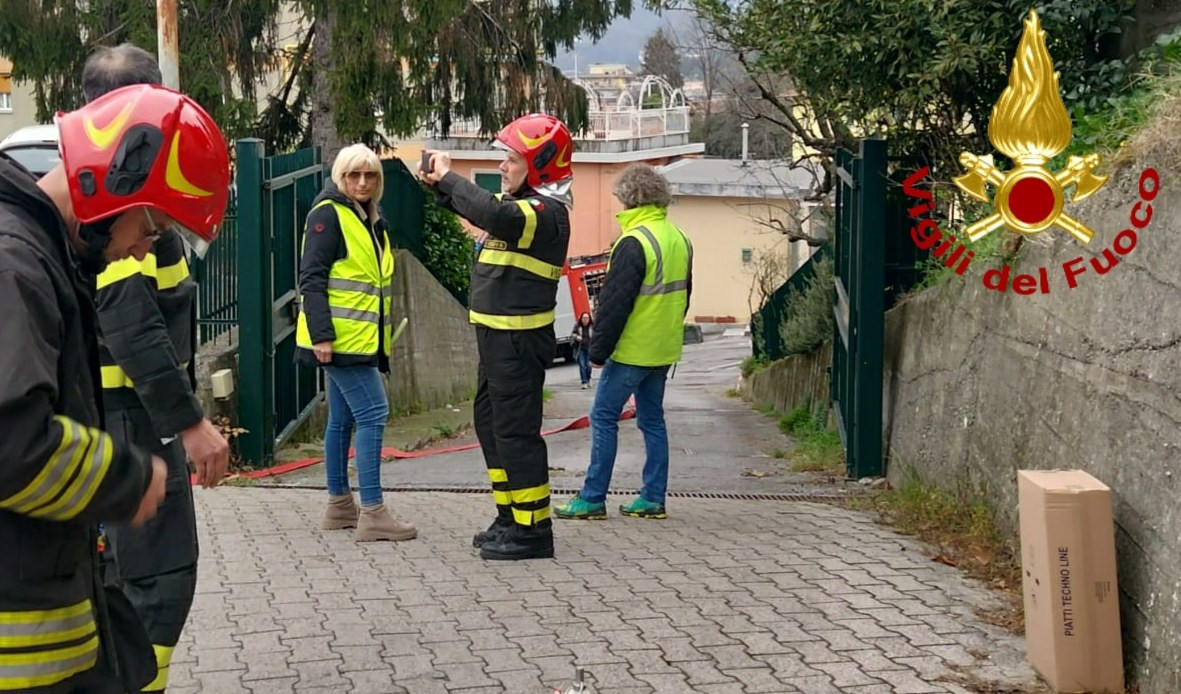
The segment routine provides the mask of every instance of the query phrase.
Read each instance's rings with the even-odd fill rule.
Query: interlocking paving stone
[[[604,523],[556,523],[557,559],[503,564],[481,562],[470,548],[471,533],[487,523],[488,499],[459,494],[405,493],[390,495],[401,514],[419,525],[420,539],[403,543],[354,543],[350,531],[321,532],[322,491],[224,488],[196,492],[202,547],[198,594],[184,635],[174,655],[169,691],[175,694],[350,692],[358,694],[545,694],[573,680],[575,664],[584,667],[595,694],[736,694],[805,692],[850,694],[960,692],[965,677],[1041,692],[1024,656],[1023,640],[980,622],[974,611],[998,605],[996,596],[949,568],[926,560],[914,540],[894,534],[858,512],[810,503],[703,500],[670,504],[671,518],[655,523],[615,517]]]

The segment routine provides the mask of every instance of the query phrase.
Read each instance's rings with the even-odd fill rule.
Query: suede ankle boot
[[[325,510],[321,527],[325,530],[333,530],[349,528],[355,528],[358,522],[359,510],[351,493],[343,495],[330,495],[328,504]]]
[[[384,504],[378,504],[373,506],[365,506],[361,508],[355,536],[356,542],[367,542],[383,540],[398,541],[414,539],[417,535],[416,529],[413,525],[395,518],[389,513]]]

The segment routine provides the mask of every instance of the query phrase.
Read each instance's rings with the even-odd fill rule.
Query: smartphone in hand
[[[431,161],[431,153],[424,150],[422,154],[421,162],[420,166],[423,173],[432,173],[433,171]]]

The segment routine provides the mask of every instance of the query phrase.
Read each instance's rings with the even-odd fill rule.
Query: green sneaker
[[[664,505],[648,501],[642,497],[638,497],[628,504],[620,506],[620,511],[623,515],[632,517],[658,519],[664,519],[668,517]]]
[[[565,519],[598,520],[607,518],[605,503],[591,503],[577,496],[563,506],[557,506],[552,510],[557,517]]]

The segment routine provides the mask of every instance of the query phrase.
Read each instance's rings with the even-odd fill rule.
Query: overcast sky
[[[588,39],[582,39],[573,52],[560,52],[555,60],[555,64],[564,71],[572,71],[574,67],[574,52],[576,52],[579,72],[583,74],[591,63],[623,63],[635,66],[639,65],[644,44],[649,36],[659,28],[668,24],[670,20],[676,22],[680,20],[680,12],[659,16],[647,9],[635,8],[630,19],[617,19],[598,43],[593,43]]]

